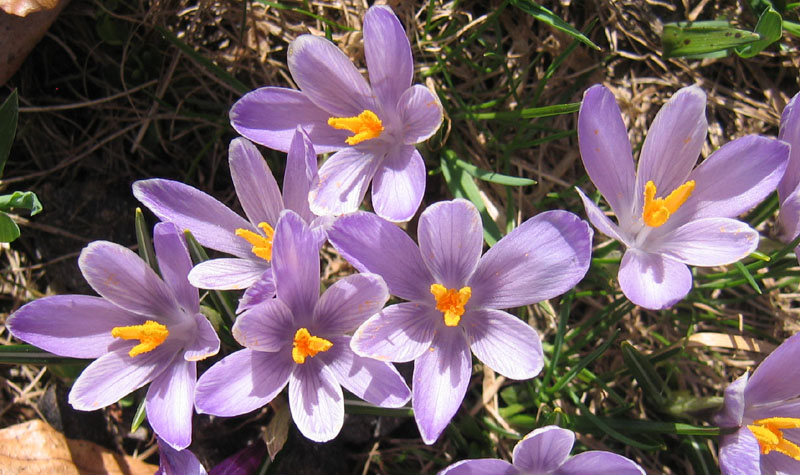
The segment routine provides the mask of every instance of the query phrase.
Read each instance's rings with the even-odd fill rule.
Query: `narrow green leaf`
[[[741,262],[742,261],[738,261],[734,263],[734,264],[738,271],[743,275],[746,280],[755,291],[761,296],[762,292],[751,273],[747,269]]]
[[[24,344],[17,344],[13,345],[0,345],[0,364],[71,364],[89,362],[92,360],[58,356],[40,349],[32,345]]]
[[[131,428],[131,433],[135,432],[140,426],[146,418],[146,409],[145,411],[146,403],[146,398],[142,398],[138,406],[135,414],[132,421]]]
[[[10,194],[0,196],[0,211],[9,211],[13,209],[22,209],[29,210],[31,216],[35,215],[42,211],[43,207],[36,194],[29,191],[24,192],[16,191]]]
[[[727,26],[719,26],[720,22],[685,22],[671,23],[664,25],[662,36],[663,58],[686,56],[691,56],[728,50],[732,48],[754,42],[762,38],[756,33]]]
[[[585,44],[593,49],[600,50],[600,48],[592,42],[589,38],[549,10],[529,0],[512,0],[512,5],[527,13],[537,20],[547,24],[558,30],[562,31]]]
[[[9,156],[11,147],[13,142],[17,126],[18,116],[18,94],[16,88],[3,103],[0,107],[0,176],[2,176],[3,170]]]
[[[669,391],[663,379],[658,374],[648,358],[643,355],[629,342],[625,341],[621,346],[623,359],[627,367],[646,395],[648,400],[656,407],[660,409],[664,408],[669,398]]]
[[[135,211],[135,230],[138,246],[138,251],[140,256],[156,273],[160,273],[150,233],[141,209],[137,207]]]
[[[612,335],[601,345],[581,360],[553,385],[545,390],[549,394],[553,394],[557,392],[570,382],[579,372],[604,353],[613,343],[621,330],[616,329]]]
[[[528,108],[513,111],[485,112],[480,113],[474,112],[466,112],[452,115],[454,118],[463,119],[486,120],[501,120],[514,121],[522,119],[540,118],[577,112],[580,108],[580,102],[576,103],[571,103],[540,107]]]
[[[580,409],[581,415],[588,419],[590,422],[604,433],[617,440],[625,444],[645,450],[650,450],[663,449],[662,444],[649,444],[641,442],[641,435],[637,435],[636,440],[626,436],[610,426],[602,419],[591,412],[579,399],[575,394],[570,393],[569,395],[572,400]]]
[[[694,469],[694,473],[698,475],[712,475],[720,473],[714,455],[710,453],[709,444],[703,440],[699,440],[693,436],[687,436],[681,440],[680,446],[683,451],[689,454],[689,458]]]
[[[508,186],[524,186],[535,185],[537,182],[531,179],[511,176],[485,170],[459,159],[456,159],[455,164],[474,177],[485,181]]]
[[[216,290],[208,292],[214,302],[215,306],[222,316],[226,332],[219,332],[223,338],[230,334],[230,330],[236,317],[234,306],[227,293]],[[195,263],[205,262],[209,259],[207,254],[203,248],[193,236],[189,230],[185,230],[184,233],[189,251],[192,258]]]
[[[8,243],[13,241],[20,236],[20,231],[18,225],[6,214],[0,211],[0,242],[4,242]]]
[[[364,401],[345,399],[344,404],[346,413],[351,414],[360,414],[384,416],[399,417],[413,417],[414,413],[412,407],[386,408],[373,405]]]
[[[782,25],[783,30],[790,34],[794,36],[800,37],[800,23],[793,22],[791,21],[783,20]]]
[[[771,44],[779,40],[782,34],[782,19],[779,13],[770,7],[763,11],[755,28],[755,33],[760,35],[760,40],[735,49],[736,53],[743,58],[749,58],[758,54]]]

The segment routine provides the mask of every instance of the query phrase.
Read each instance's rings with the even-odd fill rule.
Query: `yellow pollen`
[[[747,426],[758,441],[762,454],[766,455],[773,450],[788,456],[800,462],[800,447],[794,443],[784,438],[781,429],[796,429],[800,428],[800,419],[794,418],[775,417],[754,421],[752,425]]]
[[[690,196],[695,186],[695,181],[691,179],[673,191],[665,198],[655,198],[656,192],[656,187],[653,181],[648,181],[645,186],[644,195],[643,221],[649,226],[654,227],[659,227],[666,223],[670,216],[677,211],[680,207]]]
[[[263,236],[248,230],[241,228],[235,230],[235,235],[243,238],[248,242],[253,245],[252,251],[255,255],[268,261],[271,261],[274,232],[273,228],[265,222],[261,222],[257,226],[262,229],[265,235]]]
[[[471,288],[467,286],[463,287],[459,290],[446,288],[440,284],[432,284],[430,290],[436,300],[436,309],[444,313],[444,321],[446,326],[457,326],[465,310],[464,307],[471,297]]]
[[[119,327],[114,327],[111,332],[112,337],[127,340],[138,340],[141,342],[129,351],[129,356],[134,357],[140,354],[151,351],[156,348],[165,341],[169,334],[169,332],[166,326],[151,320],[147,320],[144,324],[131,326]]]
[[[380,136],[384,129],[381,121],[375,113],[369,110],[365,110],[357,116],[353,117],[332,117],[328,119],[328,125],[339,130],[347,130],[356,134],[344,140],[350,145],[355,145],[364,141],[376,138]]]
[[[333,345],[333,343],[325,339],[311,335],[306,328],[299,328],[294,337],[292,357],[296,364],[304,364],[306,357],[315,357],[318,353],[328,351]]]

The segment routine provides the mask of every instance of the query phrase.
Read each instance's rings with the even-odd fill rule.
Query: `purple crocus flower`
[[[410,391],[393,365],[355,355],[350,348],[350,337],[345,335],[382,308],[389,296],[386,285],[378,275],[356,274],[339,280],[320,295],[320,269],[318,247],[315,237],[303,220],[291,210],[282,213],[276,228],[273,249],[273,266],[277,297],[251,308],[237,318],[232,331],[234,338],[246,348],[233,353],[217,363],[200,377],[196,391],[196,408],[201,412],[222,416],[233,416],[249,412],[270,402],[288,383],[291,414],[300,431],[310,439],[321,442],[334,438],[342,428],[344,412],[342,386],[357,396],[371,403],[387,407],[400,407],[410,399]]]
[[[189,449],[177,450],[166,444],[159,438],[157,442],[159,451],[159,468],[154,475],[207,475],[207,472],[196,456]]]
[[[188,229],[202,246],[231,254],[237,257],[212,259],[198,264],[189,275],[190,282],[197,288],[227,290],[247,289],[239,304],[237,313],[274,296],[275,291],[271,268],[273,229],[283,208],[295,210],[306,222],[313,223],[320,242],[324,241],[323,219],[314,217],[309,209],[308,200],[309,189],[316,175],[316,156],[310,140],[300,128],[294,131],[288,155],[284,179],[284,193],[282,197],[277,184],[266,162],[254,144],[243,138],[234,139],[229,146],[229,161],[234,188],[248,220],[244,219],[213,197],[186,184],[166,179],[151,179],[134,182],[133,194],[161,220],[176,223],[181,229]]]
[[[781,241],[788,243],[794,240],[800,233],[800,103],[800,92],[791,99],[782,114],[779,135],[780,139],[790,144],[791,148],[789,163],[785,173],[777,188],[780,204],[780,211],[778,221],[780,232],[779,237]],[[794,250],[800,261],[800,245]]]
[[[800,356],[800,334],[796,334],[784,342],[762,361],[750,378],[746,373],[725,389],[723,410],[714,419],[718,426],[736,431],[722,436],[719,453],[720,465],[723,475],[793,474],[800,473],[800,367],[797,363]]]
[[[575,442],[575,434],[570,430],[551,425],[539,428],[530,433],[513,448],[512,463],[497,459],[477,459],[460,461],[439,472],[439,475],[525,475],[531,474],[578,475],[606,474],[623,475],[645,475],[644,471],[639,465],[627,458],[607,451],[589,451],[570,457],[569,455]]]
[[[383,277],[391,293],[410,302],[390,306],[360,325],[350,345],[357,354],[387,361],[402,362],[415,361],[413,379],[413,406],[416,420],[423,440],[430,445],[435,441],[455,414],[465,396],[472,369],[470,350],[486,365],[508,378],[527,379],[537,376],[543,365],[543,356],[538,333],[522,320],[499,309],[523,306],[560,295],[574,286],[587,272],[590,262],[592,230],[587,223],[571,213],[560,211],[542,213],[524,222],[481,257],[483,241],[481,218],[475,206],[464,199],[433,204],[421,214],[418,226],[418,246],[399,228],[373,214],[360,212],[338,218],[329,231],[329,240],[345,259],[361,272],[373,272]]]
[[[783,175],[788,158],[789,146],[777,140],[756,136],[747,136],[730,142],[716,151],[693,170],[707,133],[705,114],[706,95],[698,86],[680,89],[659,111],[644,141],[636,172],[630,143],[619,109],[611,92],[603,86],[597,84],[585,92],[578,119],[578,134],[581,154],[587,173],[616,215],[616,225],[579,189],[589,220],[602,233],[623,243],[626,248],[619,270],[619,281],[622,291],[633,303],[649,309],[661,309],[671,306],[686,296],[692,286],[692,275],[688,266],[719,266],[737,261],[755,250],[758,243],[758,233],[745,223],[732,219],[753,207],[775,188]]]
[[[83,295],[62,295],[42,298],[23,306],[8,319],[6,326],[15,337],[60,356],[97,359],[87,367],[75,382],[69,395],[69,403],[77,409],[89,411],[105,407],[150,382],[146,398],[146,414],[154,432],[164,441],[178,451],[191,443],[191,426],[197,361],[218,353],[220,343],[215,331],[206,318],[200,314],[198,291],[188,283],[187,276],[192,264],[182,233],[171,223],[159,223],[155,228],[153,240],[163,280],[131,250],[112,242],[98,241],[89,244],[80,255],[79,266],[88,283],[103,298]]]
[[[389,7],[373,6],[366,13],[363,23],[364,46],[370,85],[343,52],[327,39],[304,34],[288,45],[288,64],[292,77],[302,91],[275,87],[261,88],[244,95],[230,111],[231,124],[240,134],[258,143],[277,150],[288,151],[292,133],[298,124],[307,130],[318,153],[336,152],[321,166],[318,179],[311,193],[311,209],[319,216],[354,212],[363,200],[369,183],[373,180],[372,203],[377,214],[391,221],[409,221],[418,208],[424,192],[426,175],[423,159],[414,146],[430,137],[440,126],[443,114],[437,97],[422,85],[412,85],[414,70],[410,45],[402,25]]]

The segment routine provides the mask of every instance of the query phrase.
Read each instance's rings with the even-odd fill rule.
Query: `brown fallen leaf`
[[[152,475],[158,467],[127,456],[120,455],[91,442],[68,439],[45,422],[37,419],[5,428],[0,431],[0,470],[4,475],[19,474],[45,474],[74,475],[101,474]]]
[[[59,2],[59,0],[0,0],[0,9],[10,14],[22,17],[24,17],[31,13],[43,10],[53,9]]]
[[[708,332],[694,333],[688,338],[691,343],[714,347],[742,350],[766,354],[772,351],[776,346],[754,338],[722,333]]]

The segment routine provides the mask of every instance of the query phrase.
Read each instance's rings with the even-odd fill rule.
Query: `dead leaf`
[[[270,405],[275,413],[266,428],[263,437],[265,443],[267,447],[270,458],[274,460],[276,455],[282,448],[287,440],[288,436],[289,426],[291,422],[291,415],[288,404],[283,397],[274,398]]]
[[[770,353],[776,346],[759,340],[754,338],[722,333],[708,332],[695,333],[689,337],[689,342],[702,345],[714,347],[733,349],[762,353]]]
[[[54,9],[60,0],[0,0],[0,9],[10,14],[22,17],[24,17],[31,13],[43,10]]]

